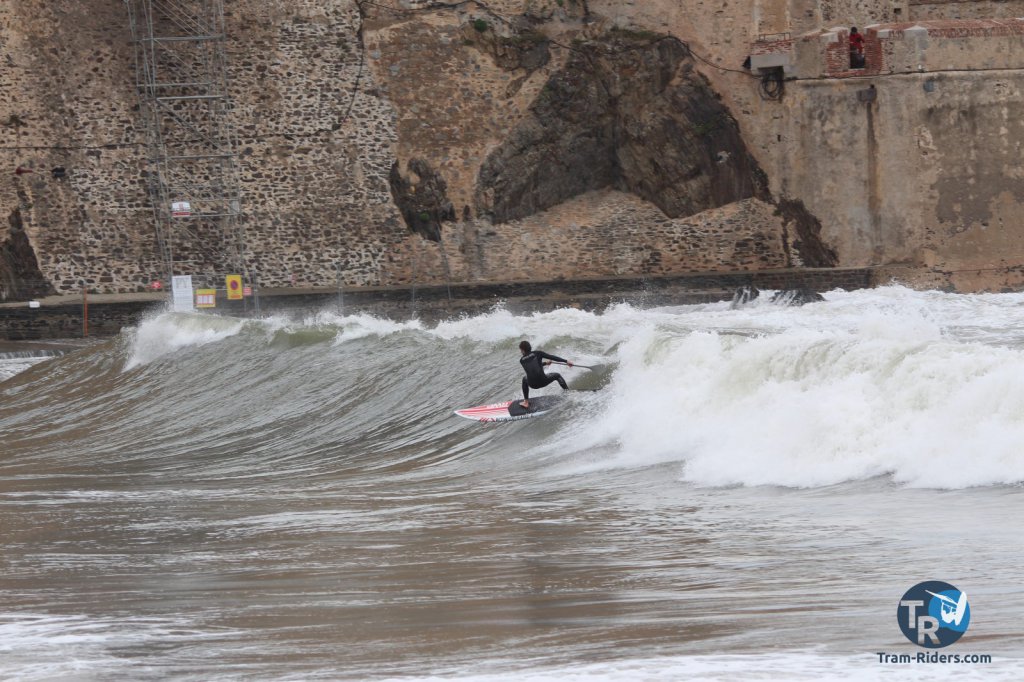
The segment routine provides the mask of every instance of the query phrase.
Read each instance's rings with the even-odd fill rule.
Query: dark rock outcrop
[[[697,71],[685,45],[675,39],[648,34],[613,31],[598,40],[576,42],[565,68],[553,74],[531,107],[530,114],[485,161],[478,176],[477,213],[502,223],[540,212],[583,192],[609,187],[633,193],[657,205],[669,217],[686,216],[763,193],[760,171],[747,151],[734,119],[705,79]]]
[[[6,238],[0,242],[0,301],[13,300],[22,300],[37,296],[42,296],[55,293],[52,287],[40,271],[38,261],[24,228],[20,210],[16,209],[9,215],[9,227]]]
[[[735,309],[744,305],[758,298],[760,294],[760,290],[755,285],[746,285],[736,289],[733,296],[730,308]]]
[[[799,289],[790,289],[777,291],[772,297],[771,301],[782,305],[791,306],[799,306],[813,302],[818,302],[826,300],[821,294],[811,289],[805,288]]]
[[[802,201],[786,199],[781,199],[776,204],[776,214],[782,216],[786,230],[793,229],[796,233],[796,239],[792,242],[800,257],[802,264],[809,267],[833,267],[837,265],[838,259],[836,252],[821,239],[821,225],[819,220],[807,210]]]
[[[415,158],[408,162],[409,177],[402,176],[397,161],[392,167],[389,180],[392,195],[409,229],[432,241],[440,241],[440,225],[442,221],[455,221],[455,210],[447,195],[447,185],[441,176],[424,160]]]
[[[463,25],[462,34],[464,43],[473,45],[491,56],[497,66],[508,71],[523,69],[531,72],[546,65],[550,59],[550,40],[542,33],[527,27],[508,35],[502,35],[496,32],[491,24],[481,19]]]

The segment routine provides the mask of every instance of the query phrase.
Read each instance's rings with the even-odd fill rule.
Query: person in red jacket
[[[852,27],[849,36],[849,44],[851,68],[863,68],[865,63],[864,52],[864,39],[863,35],[859,33],[857,27]]]

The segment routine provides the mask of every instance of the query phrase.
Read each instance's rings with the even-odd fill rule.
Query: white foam
[[[341,315],[329,310],[324,310],[300,319],[296,319],[283,316],[270,316],[257,321],[271,337],[277,332],[297,333],[310,330],[330,330],[336,332],[335,345],[362,338],[374,336],[383,337],[407,331],[423,330],[422,323],[418,320],[400,322],[363,313],[347,315]]]
[[[492,672],[471,672],[398,678],[389,678],[393,682],[400,680],[480,682],[497,682],[507,680],[534,682],[590,682],[646,680],[651,682],[685,680],[698,680],[706,682],[745,682],[749,680],[794,681],[847,680],[851,681],[904,680],[1019,680],[1024,672],[1024,665],[1021,660],[995,657],[992,663],[952,665],[917,663],[895,665],[879,663],[877,653],[866,653],[862,655],[828,655],[804,652],[775,652],[762,654],[674,656],[670,657],[616,660],[600,662]],[[493,667],[486,663],[475,667]]]
[[[671,321],[650,318],[617,348],[619,366],[608,392],[606,409],[573,434],[570,446],[577,451],[612,445],[618,453],[608,466],[639,466],[678,461],[684,479],[702,485],[773,485],[813,487],[887,474],[910,486],[952,488],[1016,483],[1024,480],[1024,349],[992,344],[991,339],[1015,342],[1015,330],[1024,320],[1019,296],[1008,306],[1006,300],[913,292],[897,289],[830,295],[835,302],[797,308],[755,306],[746,310],[683,310]],[[960,338],[959,324],[988,325],[988,342]]]
[[[340,327],[341,331],[335,339],[335,345],[372,336],[383,337],[408,331],[421,330],[423,326],[419,320],[412,320],[404,322],[399,322],[366,314],[360,314],[344,316],[338,316],[331,313],[321,313],[317,319],[323,322],[329,322]]]
[[[89,616],[17,612],[0,614],[0,678],[23,680],[82,680],[124,678],[144,672],[149,667],[120,654],[125,647],[175,643],[195,644],[238,635],[237,630],[199,630],[186,617],[174,618],[114,617],[100,618]]]
[[[135,330],[131,340],[129,358],[125,365],[126,370],[147,364],[161,357],[175,352],[185,347],[200,346],[216,342],[237,334],[243,327],[245,321],[233,318],[210,315],[178,313],[163,313],[153,317],[144,319]]]
[[[590,335],[607,333],[606,317],[594,313],[571,308],[563,308],[548,312],[523,315],[515,315],[499,305],[489,312],[481,315],[442,322],[430,332],[446,340],[467,339],[488,343],[494,343],[528,338],[536,346],[546,343],[556,336],[569,334],[578,335],[585,333]],[[627,307],[632,312],[638,312]]]
[[[0,383],[26,370],[30,367],[34,365],[52,358],[44,357],[22,357],[18,358],[0,358]]]

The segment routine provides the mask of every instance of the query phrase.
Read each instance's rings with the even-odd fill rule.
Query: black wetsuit
[[[534,350],[521,358],[520,362],[527,374],[522,381],[522,387],[524,399],[529,400],[529,388],[539,389],[546,386],[553,382],[557,381],[562,389],[568,389],[566,382],[559,373],[547,374],[543,370],[542,359],[564,363],[568,362],[559,357],[548,354],[540,350]]]

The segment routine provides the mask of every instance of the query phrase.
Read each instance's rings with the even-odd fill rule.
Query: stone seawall
[[[260,298],[261,313],[300,316],[326,310],[347,314],[364,313],[396,319],[418,318],[430,322],[461,315],[483,313],[499,304],[512,312],[522,313],[566,307],[600,310],[611,304],[623,302],[638,306],[672,305],[729,300],[737,288],[750,285],[765,289],[806,289],[823,292],[839,288],[849,290],[870,287],[876,282],[871,268],[772,269],[760,272],[699,273],[647,278],[604,278],[568,281],[414,287],[372,287],[342,290],[330,289],[267,290]],[[60,296],[58,301],[30,309],[26,304],[0,304],[0,339],[16,340],[81,337],[84,331],[82,301]],[[90,336],[113,336],[125,327],[135,325],[145,316],[165,310],[165,300],[156,294],[128,300],[90,300],[88,308],[88,329]],[[253,301],[234,302],[218,299],[215,313],[233,316],[253,316]]]

